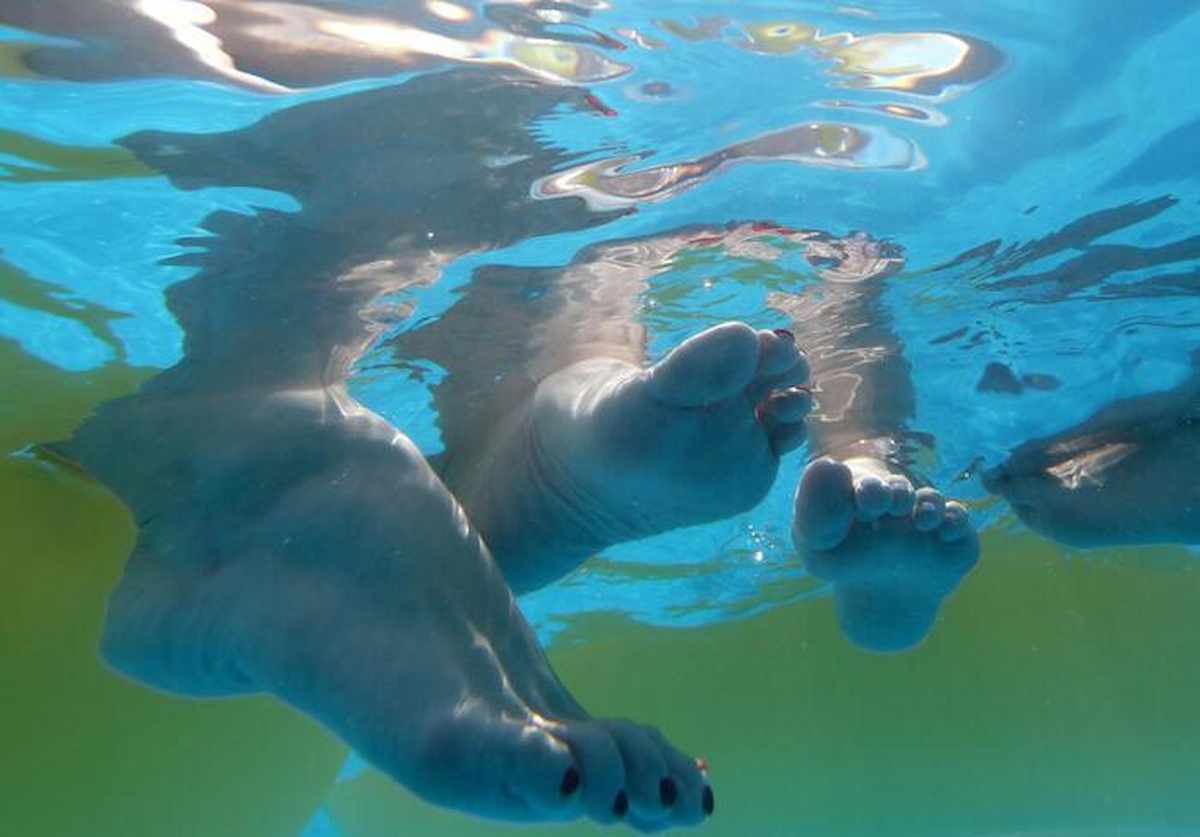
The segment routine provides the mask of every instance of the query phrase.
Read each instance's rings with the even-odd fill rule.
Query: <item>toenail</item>
[[[618,792],[613,805],[613,812],[618,817],[624,817],[628,810],[629,806],[629,801],[625,789]]]
[[[703,810],[706,816],[711,816],[715,809],[715,801],[713,792],[711,786],[706,786],[704,789],[702,799],[702,804]]]
[[[560,793],[564,796],[568,796],[575,792],[578,788],[580,783],[580,775],[577,769],[573,766],[566,769],[560,787]]]
[[[669,777],[661,779],[659,788],[660,792],[660,799],[664,807],[671,807],[675,802],[678,795],[678,790],[675,781]]]
[[[777,336],[781,338],[793,341],[796,339],[794,335],[790,330],[779,328],[772,331]]]

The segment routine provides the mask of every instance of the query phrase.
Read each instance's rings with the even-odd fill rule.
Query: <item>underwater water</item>
[[[0,679],[0,833],[28,835],[470,835],[525,831],[430,806],[372,768],[309,718],[266,696],[200,701],[148,688],[116,674],[97,655],[107,599],[136,540],[135,519],[113,492],[37,446],[68,438],[90,413],[175,369],[203,370],[211,396],[264,381],[344,380],[350,397],[399,427],[434,462],[490,425],[512,391],[552,371],[564,342],[624,340],[653,358],[726,319],[792,331],[813,362],[817,405],[809,447],[785,456],[769,494],[749,511],[609,547],[562,580],[519,599],[560,677],[591,712],[649,722],[708,763],[719,802],[705,833],[739,835],[1200,835],[1200,562],[1200,389],[1200,96],[1195,89],[1198,2],[882,2],[424,2],[213,0],[0,0],[0,640],[5,672]],[[791,542],[792,498],[807,458],[847,434],[890,437],[910,471],[968,505],[982,554],[918,648],[887,656],[858,649],[840,631],[828,583],[807,573]],[[145,438],[113,442],[119,467],[136,473]],[[599,825],[538,826],[547,833],[599,833]],[[1027,486],[1015,477],[1028,465],[1044,476]]]

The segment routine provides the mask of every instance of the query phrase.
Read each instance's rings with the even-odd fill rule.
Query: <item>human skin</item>
[[[528,182],[560,161],[526,133],[528,121],[580,93],[515,85],[499,75],[462,71],[288,109],[240,131],[217,135],[139,134],[122,141],[146,164],[163,171],[181,188],[256,186],[292,193],[298,211],[216,212],[202,222],[207,236],[181,241],[197,274],[167,290],[168,306],[185,333],[182,358],[130,396],[104,405],[54,451],[82,465],[126,502],[138,527],[138,541],[109,602],[101,650],[108,663],[139,682],[181,694],[212,697],[269,692],[313,717],[423,799],[484,817],[522,821],[589,819],[647,830],[698,823],[714,810],[714,795],[702,767],[657,731],[628,721],[590,717],[554,675],[491,552],[461,506],[402,431],[355,401],[345,384],[385,318],[404,313],[377,304],[382,295],[436,280],[444,263],[463,252],[602,222],[612,215],[549,208],[528,198]],[[485,96],[506,116],[486,138],[494,157],[516,154],[518,161],[495,175],[459,101]],[[481,184],[477,192],[455,189],[461,181]],[[435,148],[441,165],[427,164]]]
[[[434,463],[483,533],[516,589],[529,589],[570,571],[588,556],[614,543],[747,510],[764,496],[774,476],[776,456],[799,445],[811,428],[810,457],[832,457],[802,480],[795,526],[797,550],[811,573],[832,581],[842,626],[850,640],[873,651],[895,651],[914,646],[930,632],[939,605],[975,562],[979,546],[964,509],[928,486],[913,487],[906,426],[913,400],[909,370],[879,302],[882,281],[900,265],[895,253],[863,234],[839,238],[763,223],[745,222],[686,228],[588,247],[560,268],[480,268],[458,302],[434,322],[396,337],[391,346],[400,357],[426,357],[449,372],[433,389],[446,451]],[[772,236],[801,244],[826,281],[795,294],[774,293],[769,302],[794,324],[788,334],[805,352],[764,403],[804,405],[780,428],[770,412],[751,409],[762,393],[719,399],[741,423],[717,420],[711,410],[671,409],[621,389],[638,375],[646,338],[636,308],[652,277],[691,249],[715,247],[770,256]],[[785,394],[805,380],[811,363],[819,411],[803,425],[793,420],[812,406],[807,390]],[[529,478],[508,478],[548,459],[552,464]],[[712,364],[731,353],[714,345]]]
[[[1200,352],[1192,353],[1192,375],[1173,388],[1161,392],[1119,400],[1100,409],[1083,422],[1051,436],[1028,441],[1014,450],[1002,463],[982,473],[985,487],[1006,499],[1023,522],[1042,535],[1071,546],[1083,548],[1129,544],[1200,543],[1200,481],[1194,477],[1200,464]]]
[[[899,250],[862,233],[815,242],[808,255],[823,282],[792,294],[774,293],[770,304],[793,319],[797,332],[805,334],[817,408],[809,422],[810,462],[796,490],[792,539],[810,573],[831,583],[838,620],[846,636],[861,648],[877,652],[897,652],[915,647],[932,631],[941,603],[952,593],[978,560],[979,542],[964,507],[925,482],[914,466],[914,450],[923,440],[909,428],[915,400],[911,373],[881,298],[884,282],[904,264]]]

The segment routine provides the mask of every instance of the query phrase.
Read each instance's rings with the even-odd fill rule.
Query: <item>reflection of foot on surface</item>
[[[554,557],[511,546],[505,537],[496,538],[498,557],[510,579],[521,588],[547,582],[569,570],[593,549],[679,527],[719,519],[751,508],[765,496],[774,480],[781,455],[804,442],[804,418],[811,406],[811,395],[802,385],[809,371],[789,331],[758,331],[742,323],[731,322],[713,327],[683,342],[659,362],[645,369],[608,357],[579,362],[549,376],[539,386],[528,412],[529,439],[524,456],[534,473],[525,483],[537,488],[544,542],[583,536],[580,550],[563,549]],[[519,518],[494,511],[491,517]],[[492,544],[491,526],[482,526]]]
[[[701,822],[713,804],[703,772],[652,728],[589,717],[558,681],[483,543],[417,450],[386,422],[314,391],[220,404],[179,412],[142,398],[131,416],[105,411],[71,443],[73,451],[99,475],[123,473],[122,490],[143,523],[135,551],[110,602],[102,651],[114,666],[146,683],[184,694],[215,695],[269,691],[321,721],[381,769],[430,802],[483,816],[511,820],[567,820],[581,816],[648,829]],[[151,432],[159,444],[127,468],[105,453],[115,432],[135,438]]]
[[[838,620],[847,636],[858,645],[876,651],[900,651],[917,645],[930,631],[942,600],[952,592],[978,559],[979,544],[964,507],[930,488],[914,489],[906,477],[889,473],[881,462],[867,459],[835,460],[823,457],[808,465],[796,493],[793,538],[811,574],[833,583]]]

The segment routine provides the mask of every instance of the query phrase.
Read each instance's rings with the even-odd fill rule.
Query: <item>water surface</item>
[[[653,721],[713,764],[723,809],[706,830],[734,834],[1187,834],[1200,828],[1191,781],[1197,770],[1195,611],[1200,575],[1188,550],[1171,546],[1076,552],[1028,533],[975,476],[1025,442],[1066,430],[1117,399],[1167,391],[1190,380],[1200,331],[1199,102],[1192,88],[1200,17],[1194,3],[998,2],[976,9],[955,2],[801,3],[309,3],[146,0],[116,3],[12,2],[0,12],[0,368],[11,395],[0,404],[3,450],[66,436],[87,412],[181,361],[252,379],[264,370],[300,382],[344,370],[354,395],[436,456],[465,426],[458,418],[530,360],[525,338],[548,304],[619,286],[608,316],[643,326],[651,356],[726,318],[774,328],[816,308],[810,339],[856,333],[859,349],[888,345],[899,373],[879,413],[901,420],[912,459],[930,480],[967,499],[984,534],[984,558],[922,648],[897,658],[865,655],[838,637],[826,591],[799,568],[788,537],[790,498],[805,457],[789,458],[770,497],[747,515],[610,549],[572,577],[522,601],[564,678],[593,711]],[[200,704],[149,692],[111,675],[94,657],[103,601],[127,553],[133,530],[121,507],[94,484],[19,455],[0,462],[6,589],[1,635],[10,668],[5,787],[17,788],[11,831],[27,834],[481,834],[489,827],[427,808],[355,761],[309,722],[266,700]]]

